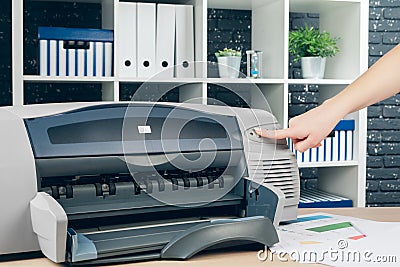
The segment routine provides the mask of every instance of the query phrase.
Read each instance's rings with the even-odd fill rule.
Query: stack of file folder
[[[194,37],[193,6],[189,5],[180,5],[147,3],[119,2],[117,10],[117,26],[116,33],[118,41],[117,44],[117,57],[118,73],[119,77],[132,78],[136,77],[143,78],[148,78],[156,75],[157,78],[161,78],[184,77],[193,78],[195,73],[194,64]]]
[[[301,153],[295,150],[293,142],[289,138],[288,142],[289,148],[294,152],[298,162],[320,162],[343,161],[349,161],[353,160],[353,144],[355,124],[355,120],[341,120],[334,129],[334,136],[323,139],[321,147],[313,148],[309,149],[303,153]]]
[[[112,71],[113,31],[109,30],[72,28],[49,27],[39,27],[38,31],[39,47],[39,59],[40,57],[39,71],[41,76],[78,76],[107,77],[112,76]]]
[[[325,208],[348,207],[352,207],[354,203],[350,199],[343,197],[338,196],[325,192],[317,190],[305,189],[301,189],[300,194],[300,198],[298,208]]]

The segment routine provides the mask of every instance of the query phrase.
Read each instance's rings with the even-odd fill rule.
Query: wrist
[[[321,108],[327,112],[327,114],[331,114],[335,120],[340,120],[344,118],[349,112],[346,107],[345,104],[345,103],[338,101],[334,98],[331,98],[326,100],[322,103]]]

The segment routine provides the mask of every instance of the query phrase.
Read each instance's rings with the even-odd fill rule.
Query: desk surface
[[[214,266],[227,266],[231,267],[240,266],[281,266],[283,263],[279,261],[271,262],[270,261],[262,262],[257,259],[257,251],[240,251],[238,252],[213,252],[205,253],[195,256],[187,261],[153,261],[116,265],[119,267],[158,267],[156,266],[168,267],[191,266],[196,267],[205,266],[209,267]],[[328,213],[355,217],[379,221],[396,222],[400,222],[400,208],[395,208],[384,207],[380,208],[352,208],[330,209],[303,209],[299,211],[299,214],[305,214],[317,212],[326,212]],[[36,267],[59,267],[60,265],[54,263],[44,258],[33,259],[16,261],[0,262],[1,267],[25,266]],[[300,264],[293,262],[286,262],[284,266],[299,266]],[[306,266],[320,266],[322,265],[309,264]]]

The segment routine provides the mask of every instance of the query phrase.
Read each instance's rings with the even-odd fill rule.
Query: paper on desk
[[[357,228],[364,229],[367,235],[367,237],[356,242],[349,242],[347,247],[342,251],[348,255],[353,255],[352,260],[347,259],[339,263],[331,260],[324,261],[324,263],[334,266],[400,266],[400,250],[399,246],[400,234],[400,223],[365,221],[359,221],[354,223]],[[360,259],[355,260],[354,254]]]
[[[394,242],[400,238],[400,223],[384,223],[367,220],[345,216],[335,215],[324,213],[315,213],[307,215],[300,216],[297,220],[285,225],[280,225],[277,229],[280,240],[278,244],[272,247],[271,251],[275,253],[280,253],[284,252],[288,253],[291,258],[303,263],[313,263],[318,262],[333,266],[352,266],[357,265],[362,266],[366,265],[371,266],[375,266],[379,260],[381,266],[383,261],[395,261],[398,263],[385,263],[383,266],[397,266],[400,262],[400,250]]]
[[[320,213],[316,213],[308,215],[300,216],[296,221],[292,221],[287,224],[280,225],[277,229],[280,238],[279,247],[291,248],[308,247],[311,245],[317,245],[321,244],[326,246],[331,244],[339,239],[350,239],[355,240],[361,238],[364,233],[360,229],[353,227],[352,223],[356,221],[363,221],[365,220],[350,217]]]

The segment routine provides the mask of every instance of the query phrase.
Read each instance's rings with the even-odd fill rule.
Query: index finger
[[[280,139],[296,137],[292,135],[294,134],[293,133],[292,130],[288,128],[284,129],[278,130],[267,130],[255,129],[256,133],[262,137],[270,138],[271,139]]]

